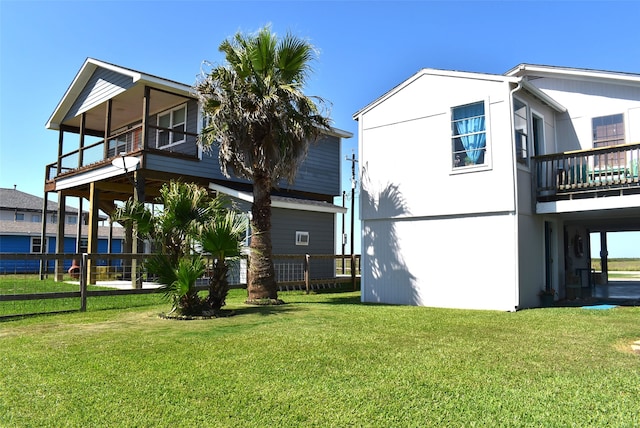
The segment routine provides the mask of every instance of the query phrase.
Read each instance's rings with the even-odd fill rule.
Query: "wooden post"
[[[62,170],[62,160],[63,150],[64,132],[61,127],[59,131],[58,150],[57,163],[57,167],[56,176],[60,175]],[[46,180],[50,177],[45,177]]]
[[[88,254],[84,253],[81,258],[80,271],[80,294],[81,298],[80,311],[85,313],[86,309],[87,289],[87,272],[88,274],[87,268],[89,259]]]
[[[150,108],[150,94],[151,88],[145,85],[144,90],[143,106],[142,129],[142,135],[141,135],[143,150],[147,150],[148,146],[149,134],[149,130],[148,123]],[[143,157],[143,161],[146,161],[146,157],[147,156]],[[140,165],[143,167],[145,165]]]
[[[58,212],[56,240],[56,254],[64,254],[64,236],[65,216],[66,196],[62,191],[58,191]],[[55,281],[63,281],[64,269],[64,260],[56,259],[55,264]]]
[[[83,166],[84,150],[85,137],[86,127],[86,113],[82,113],[80,120],[80,137],[79,141],[78,160],[78,168],[81,168]]]
[[[109,139],[111,126],[112,114],[112,99],[109,99],[107,102],[105,118],[104,144],[104,150],[103,148],[104,155],[104,159],[108,159]],[[118,154],[114,153],[114,156]]]
[[[139,174],[139,171],[134,171],[134,200],[139,202],[144,203],[145,199],[145,182],[144,177]],[[142,288],[142,276],[141,272],[138,272],[138,260],[134,257],[131,262],[132,288]],[[138,233],[138,225],[134,224],[132,244],[132,253],[137,254],[143,253],[143,242]]]
[[[304,277],[306,290],[306,294],[310,294],[310,256],[309,254],[305,254],[304,265]]]
[[[352,252],[351,257],[351,279],[353,290],[355,291],[357,290],[356,283],[356,256]]]
[[[47,219],[48,199],[48,192],[44,191],[44,195],[42,212],[41,239],[41,254],[45,254],[47,252],[46,237],[47,228],[46,230]],[[48,269],[48,262],[41,258],[39,268],[40,280],[44,280],[46,274]],[[45,173],[45,182],[46,180],[46,171]]]
[[[99,218],[98,214],[99,198],[99,191],[96,185],[96,182],[91,182],[90,185],[89,215],[88,236],[88,252],[91,254],[96,254],[98,246],[98,224]],[[95,268],[91,259],[87,259],[86,274],[88,277],[88,284],[95,284],[96,282]]]

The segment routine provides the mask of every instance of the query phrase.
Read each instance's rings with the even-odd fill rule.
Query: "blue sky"
[[[312,42],[320,52],[306,93],[321,96],[331,102],[333,125],[355,135],[343,145],[344,157],[357,150],[357,123],[351,118],[354,113],[422,68],[426,67],[501,74],[522,62],[640,73],[640,37],[638,32],[639,2],[609,1],[498,1],[278,1],[200,1],[159,2],[149,1],[23,1],[0,0],[0,187],[12,188],[15,183],[20,191],[42,195],[45,165],[55,161],[57,153],[57,133],[43,127],[86,58],[91,57],[189,84],[194,83],[203,60],[217,63],[223,60],[217,49],[221,41],[239,30],[251,32],[270,22],[275,33],[291,32]],[[620,244],[621,256],[640,256],[637,241],[628,239],[629,244]],[[343,189],[350,189],[350,162],[343,161]]]

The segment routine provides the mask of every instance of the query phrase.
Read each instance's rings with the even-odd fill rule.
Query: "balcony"
[[[536,188],[536,198],[538,202],[543,202],[605,196],[620,196],[630,194],[640,194],[639,166],[640,162],[640,143],[622,145],[575,151],[533,157]]]
[[[84,171],[110,163],[112,159],[121,154],[134,155],[141,154],[145,151],[152,152],[174,157],[179,157],[197,160],[198,156],[185,154],[183,150],[178,152],[173,149],[177,146],[169,146],[161,149],[143,148],[142,131],[143,126],[140,124],[115,133],[108,138],[106,145],[104,139],[69,152],[59,156],[58,161],[46,166],[45,179],[48,183],[57,178],[77,172]],[[192,144],[195,148],[195,141],[197,134],[182,131],[178,132],[172,129],[149,125],[149,132],[171,138],[185,140],[187,144]],[[193,149],[192,153],[197,153],[197,149]]]

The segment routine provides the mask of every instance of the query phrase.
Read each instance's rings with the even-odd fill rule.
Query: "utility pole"
[[[356,180],[356,176],[355,165],[357,161],[353,152],[350,160],[347,156],[346,159],[347,161],[351,161],[352,165],[351,166],[352,171],[351,184],[351,234],[350,250],[351,252],[351,277],[353,289],[356,290],[356,283],[355,279],[356,275],[356,267],[354,250],[354,246],[355,230],[354,232],[355,215],[354,211],[355,207],[355,198]]]
[[[341,235],[342,247],[342,266],[341,270],[343,275],[345,274],[345,248],[346,244],[345,221],[345,214],[343,211],[342,216],[342,231]],[[342,196],[342,206],[344,209],[345,205],[346,195],[346,191],[344,190],[343,189]]]

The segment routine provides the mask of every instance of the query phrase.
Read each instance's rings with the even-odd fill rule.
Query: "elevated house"
[[[205,153],[196,141],[204,120],[192,86],[90,58],[85,61],[45,126],[59,132],[57,160],[46,166],[45,193],[57,193],[60,207],[65,207],[65,197],[77,197],[88,201],[89,225],[88,252],[98,252],[97,227],[98,212],[111,213],[118,201],[123,201],[132,196],[139,201],[154,202],[162,185],[172,179],[197,183],[214,191],[235,197],[246,210],[251,198],[251,183],[243,179],[226,177],[221,173],[217,150]],[[301,254],[310,253],[333,254],[335,250],[335,214],[344,210],[333,204],[333,198],[340,194],[340,161],[341,139],[352,137],[350,133],[335,129],[329,132],[312,145],[293,185],[283,183],[273,194],[273,237],[274,253]],[[141,252],[136,243],[129,240],[125,252]],[[57,246],[56,251],[61,252],[64,248]]]
[[[30,272],[34,273],[39,271],[39,262],[35,260],[6,259],[2,257],[2,253],[22,253],[26,254],[53,253],[57,247],[57,237],[58,223],[62,223],[64,234],[62,249],[66,253],[86,252],[88,244],[88,213],[83,211],[80,217],[78,208],[67,206],[64,211],[64,217],[59,217],[59,210],[56,202],[49,202],[47,211],[43,214],[44,203],[43,198],[14,189],[0,188],[0,274],[9,273],[21,273]],[[124,239],[123,229],[110,225],[98,225],[98,252],[121,253]],[[107,218],[103,216],[99,219],[102,224]],[[44,247],[42,244],[43,226],[44,224]],[[65,268],[69,268],[71,263],[70,259],[66,264]]]
[[[362,301],[458,308],[494,309],[510,311],[540,305],[539,294],[544,289],[557,299],[589,296],[596,284],[607,284],[607,232],[640,230],[640,186],[638,168],[640,153],[640,74],[521,64],[502,75],[423,69],[353,115],[359,126],[359,153],[362,170]],[[594,274],[591,269],[589,235],[600,231],[603,272]]]

